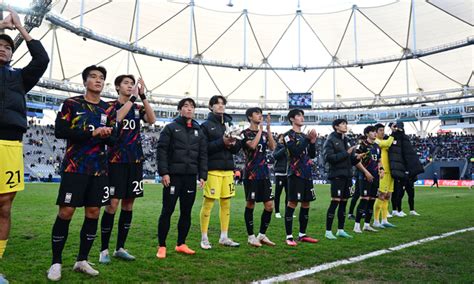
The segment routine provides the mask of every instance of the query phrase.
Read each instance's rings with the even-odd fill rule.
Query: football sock
[[[261,216],[260,233],[260,234],[265,235],[266,232],[271,220],[272,215],[272,211],[268,211],[264,209]]]
[[[2,258],[5,251],[8,240],[0,240],[0,259]]]
[[[332,200],[329,207],[327,211],[326,224],[326,231],[330,231],[332,230],[332,226],[335,215],[336,209],[339,203],[340,202],[336,201]]]
[[[374,207],[374,220],[375,222],[379,222],[380,220],[380,214],[382,210],[383,203],[384,201],[378,198],[375,200]]]
[[[228,232],[230,220],[230,205],[231,199],[229,198],[224,198],[226,199],[221,199],[219,200],[220,204],[220,218],[221,232]]]
[[[382,204],[382,208],[381,212],[382,217],[382,221],[387,221],[388,213],[389,202],[388,200],[384,200]]]
[[[82,228],[80,234],[80,242],[79,253],[77,257],[77,261],[80,261],[87,260],[94,241],[96,237],[98,223],[98,219],[94,219],[86,217],[85,216]]]
[[[108,249],[112,230],[114,222],[114,218],[115,214],[111,214],[107,212],[106,213],[105,209],[101,220],[101,251]]]
[[[366,214],[365,209],[367,208],[367,204],[368,200],[364,199],[360,199],[359,206],[358,204],[356,218],[356,223],[360,223],[361,218],[362,220],[362,216],[365,212]]]
[[[299,230],[300,233],[305,234],[306,232],[307,227],[309,218],[309,208],[305,208],[301,207],[300,209],[299,216],[300,229]]]
[[[295,209],[288,206],[286,207],[285,216],[285,226],[286,234],[288,235],[292,235],[293,216]]]
[[[346,208],[347,202],[346,200],[342,200],[339,202],[338,213],[338,229],[342,229],[343,230],[344,228],[346,216],[345,212]]]
[[[247,232],[248,235],[250,236],[254,234],[254,228],[253,217],[253,213],[254,209],[252,208],[245,207],[244,216]]]
[[[375,200],[372,199],[367,202],[367,206],[365,218],[365,222],[366,224],[370,224],[371,219],[373,214],[373,209],[375,201]]]
[[[118,250],[121,248],[125,248],[125,242],[127,238],[129,230],[130,230],[133,213],[133,211],[127,211],[122,209],[119,217],[117,242],[116,246],[116,250]]]
[[[204,197],[201,210],[200,213],[200,219],[201,231],[203,235],[206,234],[206,238],[207,240],[207,236],[208,228],[210,220],[210,216],[214,203],[214,199],[212,199]],[[204,240],[204,235],[203,238]]]
[[[52,264],[58,263],[62,263],[62,252],[66,242],[68,235],[69,225],[71,220],[67,220],[61,219],[58,215],[52,229],[52,254],[53,252]]]

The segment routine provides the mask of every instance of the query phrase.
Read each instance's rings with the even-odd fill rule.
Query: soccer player
[[[99,257],[99,263],[105,264],[110,262],[109,249],[109,242],[114,222],[114,217],[121,199],[121,208],[118,225],[118,231],[116,248],[112,256],[127,260],[133,260],[136,258],[124,249],[127,236],[131,225],[133,210],[133,206],[135,198],[143,197],[143,165],[144,157],[142,148],[140,131],[141,127],[140,122],[142,120],[148,123],[153,124],[156,120],[154,112],[149,103],[144,93],[145,89],[144,81],[140,78],[136,87],[134,75],[121,75],[115,78],[114,84],[119,96],[117,100],[108,103],[117,113],[117,117],[116,121],[119,130],[117,143],[108,149],[109,176],[110,194],[110,205],[106,206],[101,219],[101,249]],[[143,104],[144,105],[135,104],[138,94]]]
[[[436,185],[436,188],[439,188],[438,180],[438,176],[436,172],[435,172],[433,176],[433,184],[430,186],[432,187]]]
[[[53,254],[52,263],[47,276],[51,281],[57,281],[61,279],[62,252],[68,236],[69,225],[77,207],[85,207],[85,216],[80,234],[79,254],[72,270],[95,276],[100,273],[89,265],[88,256],[96,235],[101,206],[109,205],[110,201],[110,191],[108,175],[108,168],[106,150],[106,144],[110,146],[115,143],[116,137],[113,127],[116,113],[100,96],[105,84],[106,74],[105,68],[92,65],[83,70],[82,77],[86,90],[84,95],[76,96],[65,100],[55,122],[55,137],[67,140],[65,155],[63,159],[61,181],[56,203],[59,207],[59,211],[52,229],[52,250]]]
[[[178,223],[178,238],[175,250],[179,253],[190,255],[195,254],[195,251],[191,249],[186,245],[185,241],[191,225],[191,213],[196,195],[196,180],[198,180],[202,189],[207,178],[207,148],[206,139],[197,121],[193,120],[196,104],[192,98],[184,98],[178,104],[178,110],[181,114],[173,122],[165,126],[160,135],[157,152],[158,167],[159,173],[162,178],[163,190],[163,205],[158,225],[158,235],[159,245],[157,253],[157,257],[161,259],[166,257],[166,238],[170,228],[170,219],[174,211],[178,198],[180,201],[180,217]]]
[[[350,190],[352,183],[352,157],[355,146],[351,146],[350,142],[346,134],[348,130],[347,125],[347,120],[343,119],[337,119],[332,122],[333,131],[328,137],[323,146],[323,153],[324,161],[329,165],[328,178],[331,190],[331,201],[327,211],[326,222],[326,230],[325,237],[330,240],[335,240],[339,237],[346,238],[351,238],[353,237],[344,231],[345,219],[345,212],[348,199],[350,195]],[[335,237],[332,231],[332,225],[336,213],[336,209],[338,209],[337,215],[338,219],[338,230]]]
[[[385,139],[385,126],[379,123],[375,125],[376,131],[376,139],[375,141],[379,146],[381,150],[381,160],[382,166],[384,170],[384,176],[380,179],[379,190],[374,206],[374,218],[373,227],[381,229],[385,228],[396,227],[392,224],[388,221],[388,213],[389,201],[394,190],[394,181],[391,175],[389,157],[388,150],[392,144],[394,140],[393,135]],[[380,215],[382,215],[382,222],[380,222]]]
[[[280,198],[284,188],[285,194],[285,200],[284,204],[286,205],[288,202],[287,197],[288,197],[287,174],[288,170],[287,163],[287,150],[284,144],[284,134],[279,134],[278,136],[276,148],[273,154],[275,161],[274,165],[275,177],[275,195],[274,199],[275,209],[275,218],[281,218],[280,207]]]
[[[230,220],[230,200],[235,194],[235,186],[233,182],[233,178],[234,162],[233,155],[238,153],[241,148],[241,141],[235,137],[225,134],[226,129],[226,125],[232,126],[232,117],[224,112],[227,101],[225,97],[220,95],[215,95],[209,101],[209,109],[211,110],[206,121],[201,126],[203,132],[208,142],[208,178],[203,193],[204,197],[200,214],[200,219],[202,239],[200,244],[202,249],[211,249],[212,247],[208,238],[208,228],[210,220],[210,216],[215,200],[219,200],[220,208],[220,215],[221,233],[219,241],[221,245],[232,247],[237,247],[241,245],[228,237],[228,232]]]
[[[270,115],[267,115],[266,122],[266,133],[263,129],[263,120],[262,109],[256,107],[245,110],[247,119],[250,123],[250,127],[243,131],[242,150],[243,148],[246,158],[244,172],[244,185],[246,200],[247,201],[245,209],[244,217],[248,235],[248,243],[252,246],[259,247],[263,244],[275,247],[275,243],[271,241],[265,234],[271,220],[271,216],[273,211],[273,193],[269,170],[266,160],[266,155],[267,149],[274,150],[276,144],[271,131],[270,124]],[[259,233],[256,238],[254,231],[253,213],[256,202],[263,202],[264,208],[261,217],[261,221]]]
[[[367,126],[364,130],[364,135],[366,136],[366,140],[362,142],[357,146],[356,151],[357,154],[361,154],[362,160],[356,166],[359,170],[358,178],[360,183],[360,199],[357,211],[354,229],[354,233],[362,233],[360,226],[360,222],[363,214],[365,213],[365,221],[363,230],[375,232],[378,231],[370,226],[370,221],[372,217],[374,205],[378,190],[380,177],[383,177],[384,173],[384,169],[381,164],[380,157],[381,159],[381,152],[379,146],[375,143],[376,135],[376,128],[373,126]]]
[[[317,134],[314,129],[310,130],[307,135],[303,133],[301,129],[304,124],[304,111],[300,109],[291,109],[288,114],[287,117],[293,128],[284,134],[284,140],[288,153],[288,201],[285,214],[286,244],[290,246],[297,246],[292,234],[293,226],[293,214],[299,201],[301,205],[299,216],[299,223],[300,225],[298,239],[301,242],[315,243],[319,241],[306,234],[306,230],[309,218],[310,202],[314,201],[316,197],[313,186],[312,175],[312,161],[316,156],[316,150],[315,145],[317,138]]]
[[[0,29],[17,29],[26,42],[27,46],[32,58],[28,65],[22,69],[12,68],[10,64],[14,50],[14,43],[11,37],[5,34],[0,34],[0,72],[1,76],[0,87],[2,91],[0,98],[0,154],[1,158],[0,167],[0,259],[2,259],[7,244],[11,223],[11,210],[12,204],[17,192],[24,190],[24,175],[23,152],[22,138],[27,129],[26,107],[25,102],[25,96],[37,83],[45,71],[49,62],[49,58],[40,41],[33,39],[22,25],[19,16],[14,10],[10,9],[10,14],[0,21]],[[7,280],[0,274],[0,282]]]

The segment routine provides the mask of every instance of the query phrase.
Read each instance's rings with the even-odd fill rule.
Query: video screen
[[[311,109],[312,107],[312,93],[289,93],[288,96],[288,104],[290,109],[295,108],[307,109]]]

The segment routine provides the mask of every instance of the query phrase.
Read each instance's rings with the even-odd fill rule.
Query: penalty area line
[[[401,250],[410,247],[418,245],[436,240],[441,239],[458,234],[471,231],[474,231],[474,227],[467,228],[445,233],[440,235],[429,237],[415,241],[403,244],[393,247],[386,249],[382,249],[358,256],[326,263],[319,265],[306,269],[265,279],[252,282],[253,283],[269,283],[287,281],[292,280],[303,277],[309,275],[314,274],[340,266],[360,262],[367,259]]]

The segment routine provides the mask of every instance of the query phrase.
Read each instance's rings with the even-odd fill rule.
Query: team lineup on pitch
[[[439,144],[425,142],[420,149],[407,129],[411,118],[397,116],[364,120],[362,115],[356,121],[364,126],[360,132],[350,126],[355,120],[349,115],[323,116],[330,133],[325,136],[316,131],[312,93],[291,93],[291,102],[276,122],[266,102],[246,104],[244,114],[236,113],[229,98],[220,91],[203,99],[188,93],[164,105],[157,104],[142,74],[114,73],[113,64],[84,64],[79,75],[85,91],[62,98],[55,111],[54,123],[40,130],[27,118],[35,112],[26,102],[27,94],[38,86],[52,60],[41,40],[34,39],[16,11],[8,6],[8,15],[0,15],[0,235],[0,284],[46,281],[81,282],[236,282],[269,283],[290,281],[345,282],[361,281],[376,282],[473,282],[472,276],[474,217],[470,209],[474,201],[472,188],[439,186],[437,172],[455,182],[474,176],[472,136],[466,134],[466,144],[459,153],[451,146],[464,140],[448,141],[440,137]],[[64,141],[61,157],[42,157],[43,139],[32,139],[32,126],[40,137],[48,128],[55,142],[44,140],[53,151]],[[51,172],[38,183],[27,172],[40,167],[28,162],[31,152],[39,156],[36,163],[58,171],[55,181]],[[23,40],[30,60],[23,68],[11,67],[13,56]],[[151,143],[145,133],[158,125],[160,131]],[[162,106],[172,109],[172,119],[159,111]],[[17,30],[20,34],[14,39],[3,30]],[[334,107],[338,108],[334,70]],[[154,160],[152,175],[145,165]],[[465,120],[458,112],[449,119]],[[82,27],[84,5],[82,1],[80,22]],[[427,184],[427,175],[433,175],[432,184]],[[206,117],[199,116],[198,110],[206,110]],[[419,179],[425,186],[416,186]]]

